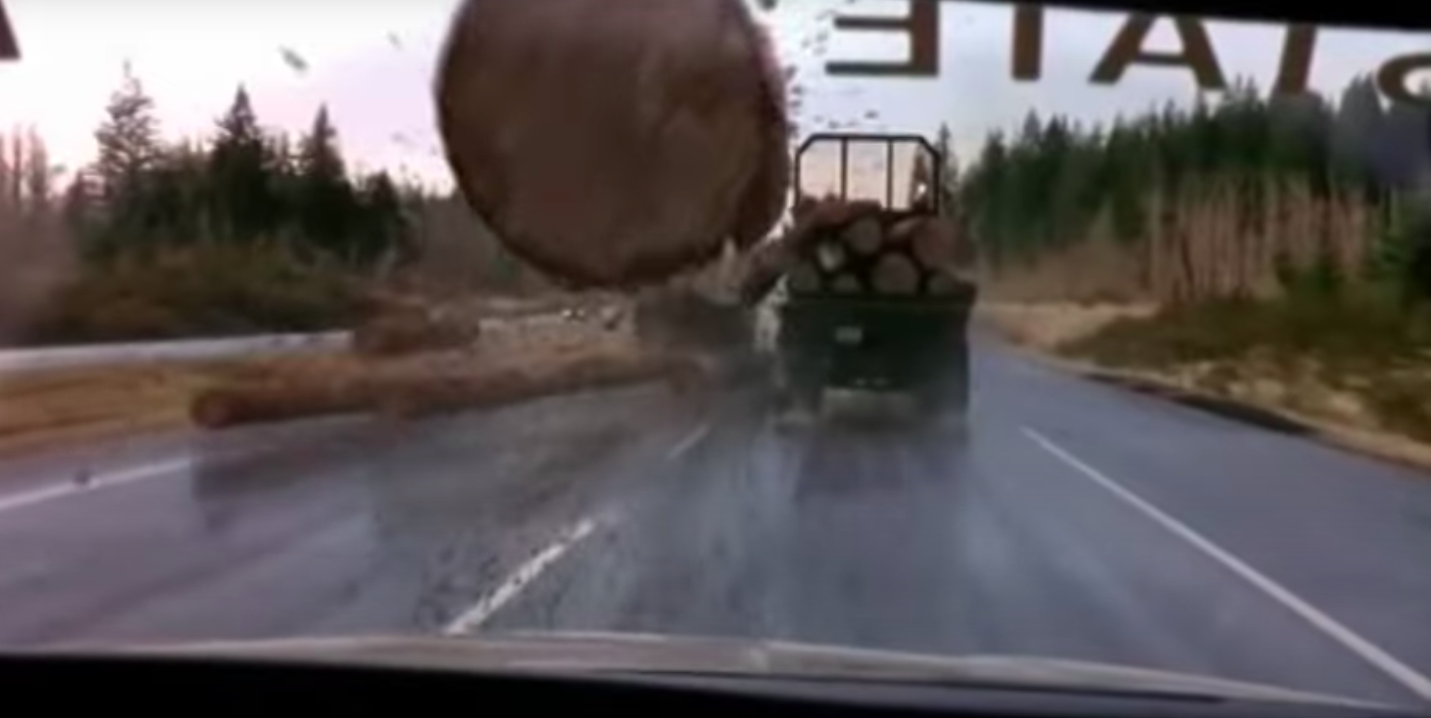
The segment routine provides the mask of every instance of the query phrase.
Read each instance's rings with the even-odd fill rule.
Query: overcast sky
[[[431,182],[445,184],[448,173],[437,151],[430,96],[433,62],[455,0],[2,0],[8,10],[24,54],[19,63],[0,63],[0,131],[18,125],[35,125],[46,139],[57,162],[71,166],[89,161],[94,153],[92,133],[128,59],[156,101],[164,132],[169,138],[207,134],[214,118],[228,106],[237,83],[247,84],[263,123],[296,131],[306,128],[320,102],[329,104],[347,156],[356,164],[414,173]],[[968,157],[990,127],[1014,128],[1029,109],[1096,120],[1137,111],[1166,100],[1189,101],[1195,89],[1188,71],[1135,66],[1117,87],[1091,86],[1087,78],[1124,16],[1052,9],[1046,18],[1043,78],[1033,84],[1009,79],[1011,11],[1003,6],[961,2],[943,4],[941,72],[936,79],[830,79],[822,70],[827,60],[897,58],[908,49],[901,38],[831,31],[830,10],[861,14],[902,13],[909,3],[899,0],[784,0],[770,19],[783,61],[799,66],[796,83],[804,88],[800,122],[806,131],[836,120],[858,129],[933,132],[942,121],[953,127],[959,152]],[[1322,29],[1312,69],[1314,87],[1337,91],[1354,75],[1371,71],[1393,54],[1431,50],[1431,36]],[[1250,75],[1266,88],[1275,76],[1282,35],[1280,26],[1209,22],[1211,38],[1226,75]],[[1148,46],[1161,49],[1177,46],[1170,22],[1158,24]]]

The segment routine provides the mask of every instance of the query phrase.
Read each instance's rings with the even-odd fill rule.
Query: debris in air
[[[282,58],[287,65],[298,73],[306,73],[309,68],[307,61],[298,53],[292,49],[287,47],[280,47],[280,53]]]

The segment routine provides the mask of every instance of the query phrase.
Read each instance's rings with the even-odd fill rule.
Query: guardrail
[[[0,374],[45,369],[103,365],[131,364],[159,360],[192,360],[273,354],[305,349],[341,348],[350,342],[350,331],[310,334],[289,334],[213,339],[182,340],[140,343],[111,344],[0,350]]]

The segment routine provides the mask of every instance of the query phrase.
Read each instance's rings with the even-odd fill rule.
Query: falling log
[[[913,296],[919,292],[921,276],[920,270],[913,260],[903,254],[891,252],[879,258],[872,272],[872,283],[876,291],[881,294],[895,296]]]
[[[652,283],[716,258],[728,237],[743,249],[764,238],[784,210],[790,166],[784,80],[770,40],[741,0],[684,0],[677,4],[639,0],[466,0],[453,20],[439,63],[436,84],[438,129],[458,185],[467,202],[515,255],[570,285],[621,287]]]
[[[743,264],[744,275],[739,282],[739,293],[743,304],[752,305],[762,300],[773,290],[794,260],[794,251],[787,243],[777,240],[762,244],[745,257]]]

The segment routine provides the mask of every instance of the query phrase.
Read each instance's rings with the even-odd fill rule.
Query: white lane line
[[[1318,630],[1423,699],[1431,702],[1431,680],[1356,633],[1181,522],[1133,493],[1031,428],[1023,427],[1024,434],[1042,448],[1122,500],[1142,512],[1165,529],[1182,539],[1274,600],[1297,615]]]
[[[28,491],[0,497],[0,513],[28,507],[69,496],[140,482],[190,470],[194,463],[189,459],[180,459],[139,466],[127,469],[95,475],[87,480],[58,483]]]
[[[563,533],[558,539],[520,566],[492,592],[452,620],[442,631],[447,635],[460,635],[470,633],[478,628],[515,597],[528,585],[578,543],[590,535],[596,529],[596,522],[591,519],[584,519]]]
[[[668,461],[676,460],[691,450],[707,437],[711,430],[711,426],[710,422],[705,422],[694,429],[680,441],[675,444],[668,453],[666,457]]]

